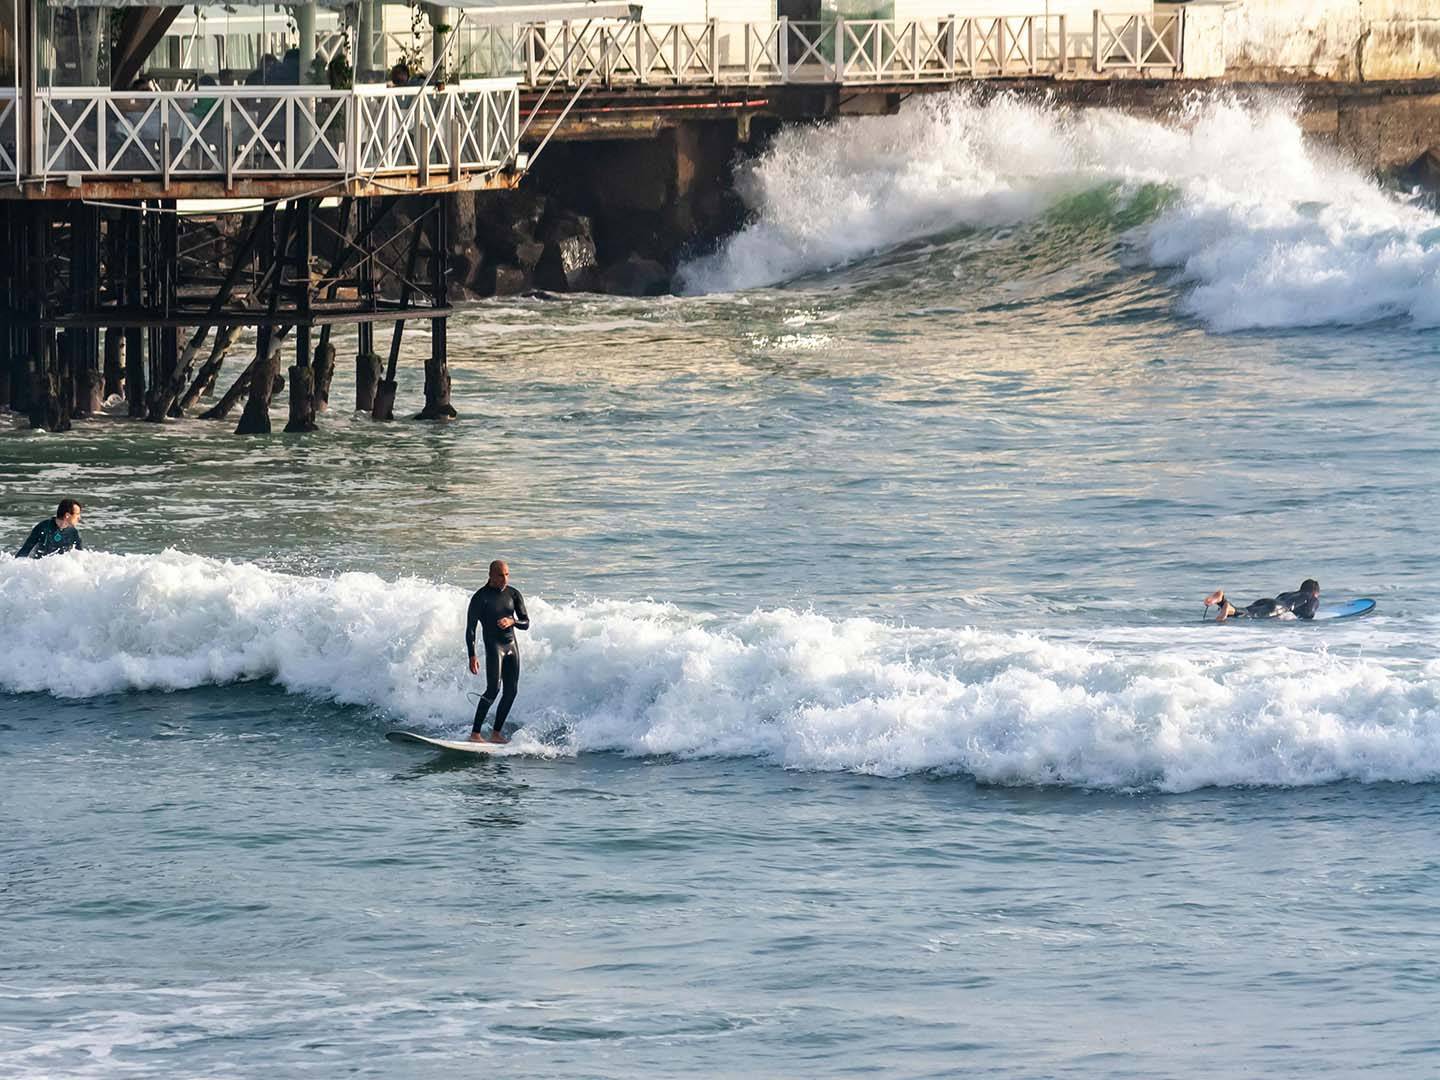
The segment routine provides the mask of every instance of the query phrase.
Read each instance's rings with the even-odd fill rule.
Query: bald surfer
[[[1236,618],[1282,618],[1286,616],[1307,620],[1313,619],[1319,604],[1320,587],[1316,579],[1306,579],[1295,592],[1283,592],[1273,598],[1264,598],[1255,601],[1243,608],[1237,608],[1227,600],[1223,590],[1217,590],[1204,599],[1207,617],[1210,606],[1218,606],[1219,614],[1215,621],[1220,622]]]
[[[485,658],[487,685],[477,705],[469,741],[476,742],[507,743],[501,732],[516,695],[520,674],[520,659],[514,630],[529,630],[530,623],[523,598],[519,591],[509,585],[509,568],[502,559],[490,563],[488,582],[472,596],[467,614],[466,637],[470,672],[477,676],[480,670],[476,649],[476,626],[480,628]],[[482,730],[486,716],[498,694],[499,702],[490,736],[483,736]]]
[[[67,552],[72,549],[83,550],[83,543],[77,527],[81,517],[82,505],[78,500],[70,498],[60,500],[55,517],[38,522],[16,554],[16,558],[32,558],[37,559],[53,554]]]

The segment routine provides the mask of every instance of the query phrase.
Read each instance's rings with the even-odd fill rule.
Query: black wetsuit
[[[1319,594],[1301,591],[1280,593],[1275,602],[1292,613],[1297,619],[1312,620],[1319,605]]]
[[[53,517],[40,522],[34,528],[22,547],[16,554],[17,558],[41,558],[48,555],[66,552],[72,549],[83,549],[83,544],[78,530],[71,526],[62,529]]]
[[[499,705],[495,716],[493,732],[500,733],[517,693],[520,673],[520,659],[514,630],[528,630],[530,625],[523,598],[519,591],[509,586],[497,589],[487,584],[475,593],[470,602],[467,616],[466,645],[470,657],[475,658],[476,625],[480,626],[485,654],[486,689],[477,706],[472,728],[473,733],[480,732],[489,709],[499,694]],[[513,618],[513,626],[503,629],[499,628],[498,623],[502,617]]]
[[[1312,620],[1320,600],[1318,594],[1298,591],[1280,593],[1277,597],[1260,599],[1243,608],[1237,608],[1231,617],[1258,618],[1268,618],[1277,617],[1287,612],[1299,619]]]

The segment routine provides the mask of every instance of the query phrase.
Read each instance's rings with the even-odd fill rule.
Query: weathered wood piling
[[[330,207],[314,196],[269,201],[256,210],[224,219],[185,217],[173,199],[112,202],[0,200],[0,407],[24,413],[33,427],[61,431],[122,401],[126,415],[156,423],[187,414],[218,386],[225,357],[249,341],[254,349],[225,392],[199,417],[223,420],[244,400],[236,432],[268,434],[273,397],[289,384],[286,432],[313,432],[327,407],[338,356],[331,336],[336,325],[359,324],[355,407],[387,421],[393,418],[404,325],[411,318],[429,318],[432,345],[425,363],[425,397],[416,419],[452,419],[446,325],[451,310],[443,193],[344,198]],[[372,330],[375,322],[392,323],[390,354],[383,378]]]

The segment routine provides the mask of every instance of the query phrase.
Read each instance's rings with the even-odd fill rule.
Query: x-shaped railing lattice
[[[1097,71],[1109,68],[1176,68],[1180,67],[1179,44],[1183,14],[1179,12],[1154,15],[1111,16],[1097,11],[1095,19],[1095,67]]]
[[[211,128],[221,127],[225,103],[219,99],[205,99],[196,95],[189,108],[180,107],[181,98],[172,103],[169,114],[178,124],[179,130],[174,133],[179,145],[170,164],[171,172],[195,173],[222,172],[224,167],[219,141],[223,134]],[[200,160],[196,165],[186,165],[187,158],[192,150],[197,151]]]
[[[100,99],[91,98],[85,101],[76,114],[73,122],[67,122],[63,110],[54,107],[54,103],[50,103],[44,117],[48,135],[59,134],[58,142],[54,144],[52,152],[45,156],[45,171],[50,172],[72,149],[86,166],[84,170],[61,169],[57,171],[102,171],[100,145]],[[94,140],[88,148],[82,140],[84,135],[90,135]],[[91,121],[91,127],[86,128],[86,120]]]
[[[301,97],[294,101],[294,122],[300,153],[293,158],[292,167],[298,172],[333,171],[344,166],[349,116],[348,100],[344,98],[316,97]],[[300,133],[302,123],[310,137],[308,142],[303,142]]]
[[[18,178],[18,143],[16,98],[11,97],[0,98],[0,171]]]

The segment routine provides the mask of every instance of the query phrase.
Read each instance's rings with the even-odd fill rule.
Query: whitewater
[[[1181,791],[1203,786],[1434,780],[1440,765],[1440,662],[1396,665],[1341,656],[1310,627],[1264,628],[1282,639],[1222,644],[1214,627],[1095,631],[1087,642],[977,629],[922,629],[780,609],[706,619],[654,602],[616,601],[555,605],[536,599],[526,687],[540,703],[518,746],[540,752],[615,751],[633,755],[752,756],[789,768],[850,770],[890,777],[916,772],[963,773],[983,782]],[[148,689],[174,690],[260,678],[325,701],[368,706],[395,724],[461,731],[469,716],[457,642],[468,597],[462,590],[413,579],[389,583],[369,573],[309,579],[169,552],[154,556],[83,554],[64,560],[0,563],[0,621],[26,630],[0,662],[0,687],[75,697]],[[1370,630],[1345,635],[1361,654]]]
[[[1440,626],[1437,216],[1420,194],[1393,190],[1303,136],[1289,102],[1202,95],[1161,121],[998,96],[911,101],[899,114],[786,131],[742,173],[747,227],[684,266],[684,297],[511,299],[475,304],[449,321],[453,424],[378,423],[340,408],[354,389],[344,361],[316,433],[248,439],[198,419],[152,426],[107,416],[52,436],[0,416],[0,536],[14,548],[62,496],[82,499],[85,551],[35,562],[0,559],[0,1076],[23,1078],[575,1077],[836,1075],[1125,1077],[1412,1077],[1437,1071],[1433,1028],[1440,821]],[[465,606],[493,558],[505,558],[532,616],[506,755],[472,760],[387,742],[394,728],[460,736],[484,683],[466,671]],[[1200,600],[1219,587],[1243,603],[1311,578],[1327,601],[1374,597],[1375,615],[1341,622],[1214,625]],[[407,331],[396,412],[421,398],[427,339]]]
[[[1008,93],[983,101],[976,93],[959,93],[918,104],[896,118],[859,118],[811,129],[787,128],[768,152],[743,172],[740,187],[753,221],[716,254],[690,264],[682,275],[688,289],[698,293],[753,288],[841,267],[908,241],[961,229],[992,230],[1034,221],[1072,197],[1106,187],[1121,206],[1158,187],[1164,194],[1158,213],[1126,238],[1139,261],[1170,271],[1184,290],[1179,307],[1216,330],[1364,323],[1398,315],[1426,327],[1440,322],[1440,217],[1383,189],[1353,166],[1307,143],[1295,118],[1296,103],[1283,97],[1197,96],[1164,123],[1103,109],[1067,110]]]

